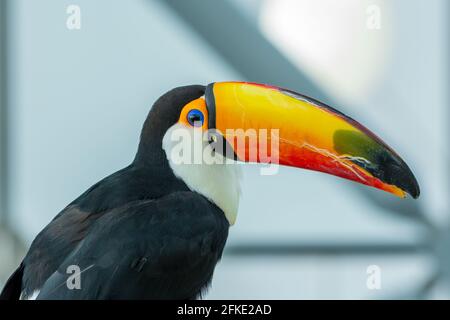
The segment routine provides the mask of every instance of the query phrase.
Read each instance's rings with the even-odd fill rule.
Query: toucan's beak
[[[419,186],[413,174],[405,162],[388,146],[378,137],[362,125],[338,111],[318,101],[294,92],[276,87],[252,83],[238,82],[220,82],[207,85],[205,96],[209,116],[208,127],[219,130],[234,151],[237,158],[242,161],[269,162],[263,157],[251,158],[252,150],[261,148],[263,144],[259,140],[255,147],[248,143],[244,148],[237,148],[237,141],[250,129],[258,130],[267,129],[267,143],[273,143],[275,139],[273,132],[276,132],[277,150],[272,152],[272,156],[277,152],[278,164],[324,172],[387,191],[401,197],[409,193],[414,199],[420,195]]]

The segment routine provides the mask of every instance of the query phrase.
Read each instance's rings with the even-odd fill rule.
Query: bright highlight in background
[[[261,8],[260,21],[260,26],[263,32],[270,40],[276,46],[295,64],[302,70],[319,83],[334,97],[344,101],[354,103],[364,99],[383,74],[383,68],[388,54],[390,34],[389,29],[389,8],[385,1],[349,0],[318,0],[314,1],[304,0],[266,0]]]

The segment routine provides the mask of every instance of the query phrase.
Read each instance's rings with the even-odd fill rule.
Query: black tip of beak
[[[418,183],[414,175],[410,169],[402,159],[393,157],[384,165],[384,181],[391,184],[395,185],[403,190],[409,194],[415,199],[419,197],[420,193],[420,188]]]
[[[387,149],[378,150],[377,160],[374,167],[370,166],[365,168],[373,175],[385,183],[396,186],[409,194],[415,199],[419,197],[420,193],[419,185],[413,173],[406,163],[396,154]]]
[[[391,152],[389,150],[378,151],[378,160],[375,165],[373,163],[364,168],[383,182],[392,185],[394,185],[406,192],[415,199],[419,197],[420,193],[420,187],[414,175],[406,163],[396,154]]]
[[[381,141],[377,141],[373,138],[362,133],[358,132],[342,130],[338,130],[335,134],[334,139],[335,149],[342,154],[347,154],[369,160],[368,162],[355,160],[354,163],[363,168],[380,180],[385,183],[396,186],[409,194],[415,199],[419,197],[420,193],[419,185],[414,175],[406,163],[391,149]]]
[[[377,151],[377,161],[367,165],[358,162],[358,165],[362,165],[368,171],[383,182],[392,185],[394,185],[406,192],[415,199],[419,197],[420,193],[420,187],[413,173],[406,163],[396,154],[387,149]]]

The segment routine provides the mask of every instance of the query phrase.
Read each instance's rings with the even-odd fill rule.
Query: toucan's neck
[[[152,180],[156,179],[160,183],[169,184],[172,191],[183,189],[194,191],[204,196],[218,206],[224,213],[230,224],[234,224],[236,217],[239,204],[240,190],[240,173],[239,166],[223,163],[214,164],[213,158],[200,164],[188,163],[179,163],[171,158],[172,152],[179,142],[170,139],[171,135],[174,131],[183,129],[188,130],[178,123],[172,126],[161,136],[159,132],[155,132],[155,128],[151,126],[151,122],[146,122],[142,131],[140,144],[133,165],[139,170],[150,176]],[[191,147],[190,142],[183,146],[183,149]],[[206,152],[207,155],[216,156],[213,152]],[[193,132],[189,131],[194,139]]]
[[[162,142],[149,140],[147,138],[145,141],[141,141],[139,145],[138,151],[132,165],[134,172],[146,181],[145,183],[151,188],[151,196],[162,196],[179,191],[187,191],[191,190],[183,180],[176,176],[168,161],[166,154],[161,146]]]
[[[141,139],[135,158],[133,162],[136,166],[163,166],[168,164],[167,158],[165,153],[162,147],[162,141],[146,140],[144,141]]]
[[[171,126],[171,122],[176,122],[172,119],[167,119],[156,113],[154,109],[152,109],[144,123],[141,133],[138,149],[133,163],[138,166],[163,166],[168,165],[167,158],[162,146],[162,141],[167,129]]]

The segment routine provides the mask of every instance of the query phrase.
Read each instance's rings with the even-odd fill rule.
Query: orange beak
[[[420,195],[419,186],[412,172],[402,159],[378,137],[362,125],[338,111],[318,101],[294,92],[277,87],[245,82],[219,82],[208,85],[205,94],[206,104],[208,111],[208,129],[217,129],[234,152],[234,157],[241,161],[266,163],[275,161],[281,165],[303,168],[327,173],[390,192],[403,198],[408,192],[414,199]]]

